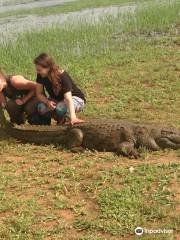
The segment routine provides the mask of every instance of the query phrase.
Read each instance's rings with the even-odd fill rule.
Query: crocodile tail
[[[29,125],[24,125],[18,126],[20,125],[15,125],[11,127],[8,132],[10,136],[20,141],[21,142],[33,143],[38,144],[60,144],[64,145],[66,138],[65,132],[66,128],[56,126],[41,126],[35,125],[37,126]]]

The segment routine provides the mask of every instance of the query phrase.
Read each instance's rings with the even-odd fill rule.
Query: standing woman
[[[19,125],[24,123],[25,121],[24,117],[24,113],[26,113],[28,117],[29,123],[31,120],[31,118],[35,112],[38,101],[34,96],[35,96],[36,83],[26,79],[22,76],[18,75],[8,76],[3,73],[0,70],[0,106],[6,109],[9,114],[11,122]]]
[[[83,93],[77,86],[67,72],[60,68],[54,61],[52,57],[45,53],[41,53],[34,61],[35,66],[37,73],[37,80],[36,95],[40,102],[38,105],[38,110],[39,114],[50,119],[52,116],[56,119],[58,124],[64,123],[67,115],[70,119],[71,125],[81,123],[84,121],[76,117],[76,113],[82,110],[85,106],[86,101]],[[47,97],[45,93],[45,89],[49,96]]]

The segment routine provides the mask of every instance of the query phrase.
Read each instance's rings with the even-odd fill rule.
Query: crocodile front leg
[[[74,128],[70,130],[69,131],[67,135],[67,140],[66,145],[71,151],[75,152],[79,152],[83,150],[85,150],[81,147],[83,140],[83,134],[82,130],[77,128]]]
[[[130,158],[135,158],[137,159],[140,155],[135,148],[135,142],[136,142],[134,138],[132,130],[129,128],[123,128],[122,126],[120,133],[120,144],[117,145],[116,153],[117,151],[117,153]]]
[[[131,142],[125,141],[118,145],[117,151],[117,155],[118,154],[122,155],[126,157],[138,159],[136,158],[140,157],[140,155],[137,150],[136,150],[133,142]]]

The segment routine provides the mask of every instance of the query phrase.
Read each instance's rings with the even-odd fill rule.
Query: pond
[[[0,13],[10,12],[12,11],[23,10],[36,8],[45,7],[49,7],[54,6],[61,5],[67,2],[72,2],[77,0],[38,0],[40,1],[25,0],[17,1],[19,0],[10,1],[4,0],[0,0]]]
[[[107,16],[116,16],[119,14],[129,13],[133,13],[136,9],[136,5],[127,5],[129,6],[125,6],[117,7],[119,6],[109,7],[104,7],[89,9],[85,9],[85,10],[59,14],[44,16],[34,15],[30,15],[18,17],[14,16],[2,18],[0,18],[0,30],[1,34],[0,37],[0,41],[6,41],[9,39],[13,39],[20,33],[24,31],[38,31],[44,28],[59,26],[60,27],[67,26],[67,24],[74,24],[84,21],[82,22],[87,22],[89,24],[95,24],[102,19]]]

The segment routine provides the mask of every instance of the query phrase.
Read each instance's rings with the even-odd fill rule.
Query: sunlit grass
[[[178,52],[179,38],[177,33],[178,29],[178,20],[177,3],[166,6],[157,4],[150,5],[149,11],[145,6],[144,15],[142,7],[138,8],[136,13],[129,15],[123,18],[120,14],[117,18],[108,17],[94,25],[84,22],[80,25],[68,25],[63,28],[55,27],[51,29],[45,29],[39,32],[27,33],[20,35],[17,41],[10,41],[0,47],[1,51],[1,67],[5,69],[7,73],[12,74],[16,73],[24,75],[31,79],[35,80],[35,74],[34,67],[32,63],[34,58],[41,52],[47,52],[54,56],[58,63],[69,72],[86,93],[89,103],[84,114],[87,116],[96,116],[96,115],[127,118],[138,120],[165,122],[171,125],[179,125],[179,119],[178,94],[179,84],[178,75],[180,67],[178,63],[179,56]],[[158,29],[155,29],[155,23],[156,19],[155,15],[164,20],[159,22]],[[145,13],[148,27],[144,28],[142,23],[144,20]],[[161,35],[153,35],[154,31],[161,31]],[[161,12],[155,10],[161,8]],[[131,30],[134,26],[135,31]],[[134,21],[138,17],[138,21]]]
[[[156,32],[154,33],[159,34],[162,32],[169,31],[173,31],[176,27],[176,31],[179,30],[180,18],[180,5],[179,1],[159,1],[158,5],[157,2],[153,2],[144,6],[140,5],[136,12],[134,17],[129,17],[126,22],[125,20],[124,30],[125,32],[136,33],[147,33]]]
[[[37,146],[30,144],[22,144],[8,138],[1,131],[0,148],[0,225],[0,239],[38,239],[103,240],[134,239],[134,229],[137,225],[151,229],[173,229],[173,235],[144,235],[141,239],[175,240],[178,234],[180,223],[178,209],[179,166],[178,161],[179,151],[162,151],[153,153],[141,148],[142,157],[136,161],[117,156],[111,153],[99,153],[86,151],[80,154],[74,154],[51,145],[47,146]],[[108,17],[95,26],[84,22],[78,25],[69,25],[65,28],[46,29],[40,32],[24,33],[15,41],[7,42],[0,46],[0,65],[10,74],[22,74],[35,81],[35,72],[32,59],[41,52],[47,51],[54,56],[59,64],[69,72],[86,93],[88,102],[82,117],[104,117],[124,118],[130,120],[158,123],[180,127],[179,90],[180,86],[179,79],[179,51],[180,39],[177,33],[179,21],[177,16],[179,5],[177,4],[163,5],[156,4],[144,9],[140,6],[134,14],[124,17],[120,16],[116,18]]]

